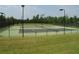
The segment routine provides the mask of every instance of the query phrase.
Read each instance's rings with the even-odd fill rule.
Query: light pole
[[[8,26],[9,38],[10,36],[10,18],[8,18]]]
[[[60,11],[64,11],[64,23],[63,21],[64,25],[64,36],[65,34],[65,9],[59,9]]]
[[[26,6],[22,5],[21,4],[22,10],[22,37],[24,37],[24,7]]]
[[[9,22],[10,23],[8,18],[8,23],[9,21],[8,26],[8,30],[9,34],[8,34],[10,38],[10,26]],[[3,18],[3,14],[5,17],[6,14],[2,12],[0,12],[0,13]]]
[[[9,38],[10,36],[10,23],[9,25],[10,21],[8,24],[9,31],[8,29],[9,33]],[[5,16],[6,14],[2,12],[0,12],[1,16],[2,19],[3,15]],[[8,20],[9,22],[9,19]]]

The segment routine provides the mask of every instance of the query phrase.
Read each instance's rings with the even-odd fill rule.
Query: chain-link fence
[[[24,36],[34,36],[38,35],[36,36],[45,35],[53,35],[64,34],[64,27],[62,26],[51,25],[43,24],[45,25],[37,24],[24,24],[24,30],[23,28],[24,32]],[[18,36],[22,36],[22,26],[20,25],[15,25],[13,26],[8,27],[4,28],[1,28],[0,31],[0,36],[5,37],[3,36],[11,37]],[[65,28],[65,32],[66,34],[71,33],[69,34],[74,33],[78,33],[79,29],[78,28],[66,27]],[[42,26],[42,27],[41,28],[41,26]]]

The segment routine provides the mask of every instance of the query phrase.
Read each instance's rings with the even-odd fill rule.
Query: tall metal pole
[[[59,9],[60,11],[64,11],[64,23],[63,21],[64,25],[64,36],[65,34],[65,9]]]
[[[10,24],[8,22],[8,29],[9,27],[8,33],[9,31],[9,38],[10,36]],[[2,19],[3,15],[5,16],[6,14],[2,12],[0,12],[1,16]],[[9,19],[8,18],[8,20],[9,20]]]
[[[8,26],[9,38],[10,36],[10,19],[8,19],[8,23],[9,21]]]
[[[64,10],[64,36],[65,34],[65,8]]]
[[[8,18],[8,23],[9,21],[8,26],[8,32],[9,32],[8,36],[10,37],[10,23]],[[0,12],[1,16],[5,15],[3,16],[7,15],[6,14],[2,12]]]
[[[22,37],[24,37],[24,5],[21,5],[22,9]]]
[[[1,12],[0,11],[1,17],[2,18],[4,14],[5,17],[5,13]],[[9,38],[10,36],[10,24],[8,24],[9,31],[8,29],[9,33]],[[2,20],[2,19],[1,18],[1,20]]]

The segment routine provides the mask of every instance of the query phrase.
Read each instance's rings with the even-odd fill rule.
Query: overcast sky
[[[64,8],[66,12],[66,15],[71,16],[78,16],[79,18],[79,5],[26,5],[25,8],[25,19],[28,18],[32,18],[34,15],[38,14],[42,15],[43,14],[46,16],[63,16],[63,11],[59,11],[60,8]],[[22,9],[20,5],[0,5],[0,12],[2,12],[6,14],[6,16],[14,16],[12,17],[19,18],[20,20],[21,16],[21,13]]]

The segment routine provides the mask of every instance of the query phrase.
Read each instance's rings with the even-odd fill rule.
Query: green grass
[[[52,53],[56,54],[54,53],[59,54],[64,54],[62,53],[72,54],[73,53],[74,54],[79,53],[79,34],[68,34],[66,35],[51,35],[45,36],[47,35],[43,36],[35,36],[37,37],[33,36],[27,36],[23,38],[21,37],[9,37],[11,38],[5,37],[0,37],[0,53],[5,53],[3,54],[7,53],[6,54],[10,53],[11,54],[15,53],[20,54],[18,53],[25,54],[39,54],[37,53],[42,54],[54,54]]]

